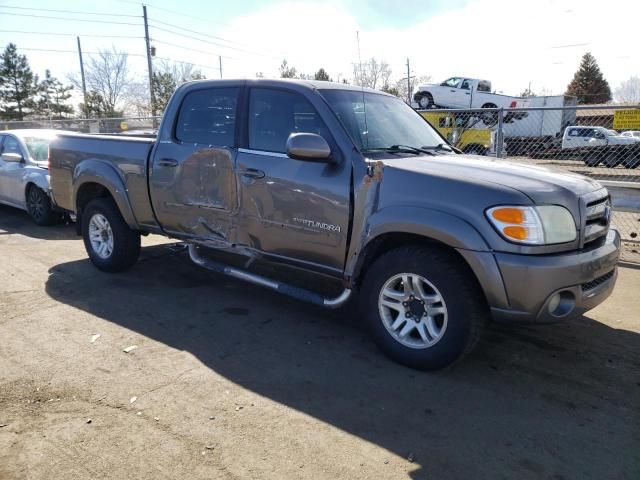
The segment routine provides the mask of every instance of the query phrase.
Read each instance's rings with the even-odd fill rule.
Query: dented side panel
[[[195,144],[184,144],[168,142],[159,144],[153,156],[150,180],[150,196],[154,211],[159,222],[168,234],[181,238],[208,239],[212,238],[231,243],[235,241],[235,217],[238,210],[238,196],[234,168],[236,149]],[[168,158],[177,160],[177,165],[173,166],[162,165]]]

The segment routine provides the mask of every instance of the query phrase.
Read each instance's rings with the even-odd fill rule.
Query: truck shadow
[[[36,239],[53,240],[60,240],[81,239],[75,234],[75,229],[73,225],[60,224],[48,226],[37,226],[25,211],[5,205],[0,205],[0,238],[5,235],[18,234]]]
[[[640,417],[640,334],[608,327],[585,316],[571,323],[540,328],[491,326],[476,352],[455,368],[439,373],[424,373],[406,369],[384,358],[361,330],[350,310],[328,311],[291,300],[268,291],[203,270],[190,263],[186,255],[163,246],[145,247],[138,264],[126,274],[106,275],[96,271],[87,260],[59,264],[51,269],[45,290],[53,299],[83,310],[176,349],[189,351],[210,369],[249,390],[318,419],[405,458],[414,456],[411,478],[623,478],[630,474],[634,455],[640,450],[640,439],[634,425]]]

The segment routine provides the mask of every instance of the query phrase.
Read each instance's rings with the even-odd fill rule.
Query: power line
[[[0,5],[0,8],[5,8],[23,10],[60,13],[67,13],[76,14],[91,15],[110,16],[123,17],[140,18],[140,16],[135,15],[123,14],[119,14],[99,12],[80,11],[74,10],[70,10],[52,9],[40,8],[20,7],[16,6]]]
[[[106,35],[84,34],[80,34],[78,35],[69,33],[49,32],[22,31],[18,30],[0,30],[0,33],[18,33],[36,35],[41,35],[64,36],[74,36],[102,38],[121,38],[136,39],[140,39],[145,38],[138,36],[116,35]]]
[[[227,45],[223,45],[209,40],[205,40],[200,38],[171,30],[161,27],[156,26],[152,23],[150,26],[154,29],[168,33],[178,36],[202,42],[207,44],[214,45],[221,48],[225,48],[250,54],[251,55],[267,57],[272,58],[279,58],[278,56],[270,55],[247,50]]]
[[[170,62],[191,65],[215,70],[219,70],[219,66],[201,64],[185,61],[181,61],[166,57],[154,57],[154,59],[163,60]],[[100,52],[90,51],[91,52],[83,51],[84,54],[86,54],[116,56],[121,56],[125,55],[135,57],[146,57],[146,54],[127,53],[129,52],[117,53],[104,51]],[[55,53],[70,53],[77,54],[77,51],[73,50],[55,49],[29,48],[21,47],[19,50],[48,52]]]
[[[166,26],[183,30],[190,33],[199,35],[221,41],[234,44],[244,46],[248,46],[242,43],[229,40],[210,34],[188,29],[184,27],[177,25],[165,22],[158,20],[153,20],[157,23]]]
[[[234,57],[231,57],[223,55],[218,55],[213,52],[209,51],[206,51],[195,49],[181,45],[176,44],[155,39],[154,38],[153,43],[157,43],[166,45],[174,47],[207,55],[214,55],[221,56],[224,58],[230,59],[234,59]]]
[[[74,21],[109,24],[128,25],[137,26],[141,26],[141,23],[119,22],[114,21],[98,20],[83,19],[75,18],[68,18],[52,16],[40,15],[29,14],[11,13],[3,13],[3,15],[27,17],[52,19],[57,20]]]

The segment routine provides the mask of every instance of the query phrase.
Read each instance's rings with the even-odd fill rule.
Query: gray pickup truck
[[[487,319],[540,323],[568,319],[598,305],[613,291],[621,237],[610,225],[610,195],[597,181],[575,175],[561,175],[545,169],[459,154],[417,113],[399,99],[381,92],[327,82],[255,79],[190,82],[177,88],[166,110],[156,139],[82,135],[61,135],[50,147],[51,184],[56,205],[75,214],[89,257],[96,267],[109,273],[132,267],[139,254],[141,234],[156,233],[187,242],[192,261],[215,271],[257,284],[296,298],[333,309],[346,303],[354,291],[358,294],[360,313],[382,350],[398,362],[419,369],[439,369],[456,361],[473,347]]]

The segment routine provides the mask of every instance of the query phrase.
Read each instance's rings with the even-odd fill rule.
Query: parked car
[[[640,131],[636,131],[638,130],[634,131],[625,131],[620,133],[620,136],[625,137],[635,138],[640,139]]]
[[[610,169],[622,164],[628,168],[636,168],[638,161],[635,149],[631,150],[620,147],[627,146],[633,146],[640,143],[640,137],[623,136],[615,130],[608,129],[600,126],[568,126],[565,130],[562,141],[562,149],[580,149],[589,148],[591,154],[586,154],[584,160],[588,166],[596,166],[602,163]]]
[[[640,138],[621,134],[614,130],[599,126],[568,126],[565,130],[562,142],[562,148],[566,149],[588,147],[612,145],[626,145],[640,142]]]
[[[62,131],[41,129],[6,130],[0,132],[0,203],[26,210],[37,225],[50,225],[59,221],[62,217],[62,212],[53,206],[50,197],[49,173],[48,168],[48,151],[50,142]]]
[[[487,319],[538,322],[566,320],[596,306],[610,295],[616,280],[621,236],[610,225],[610,196],[595,179],[457,153],[427,121],[398,98],[378,91],[327,82],[252,79],[248,80],[209,80],[185,83],[176,90],[165,111],[157,139],[62,134],[51,146],[52,192],[57,205],[76,214],[89,258],[97,268],[110,273],[131,267],[139,256],[141,234],[156,233],[188,242],[190,258],[199,265],[329,309],[344,305],[355,290],[362,315],[379,347],[396,361],[415,368],[437,369],[455,362],[474,346]]]

